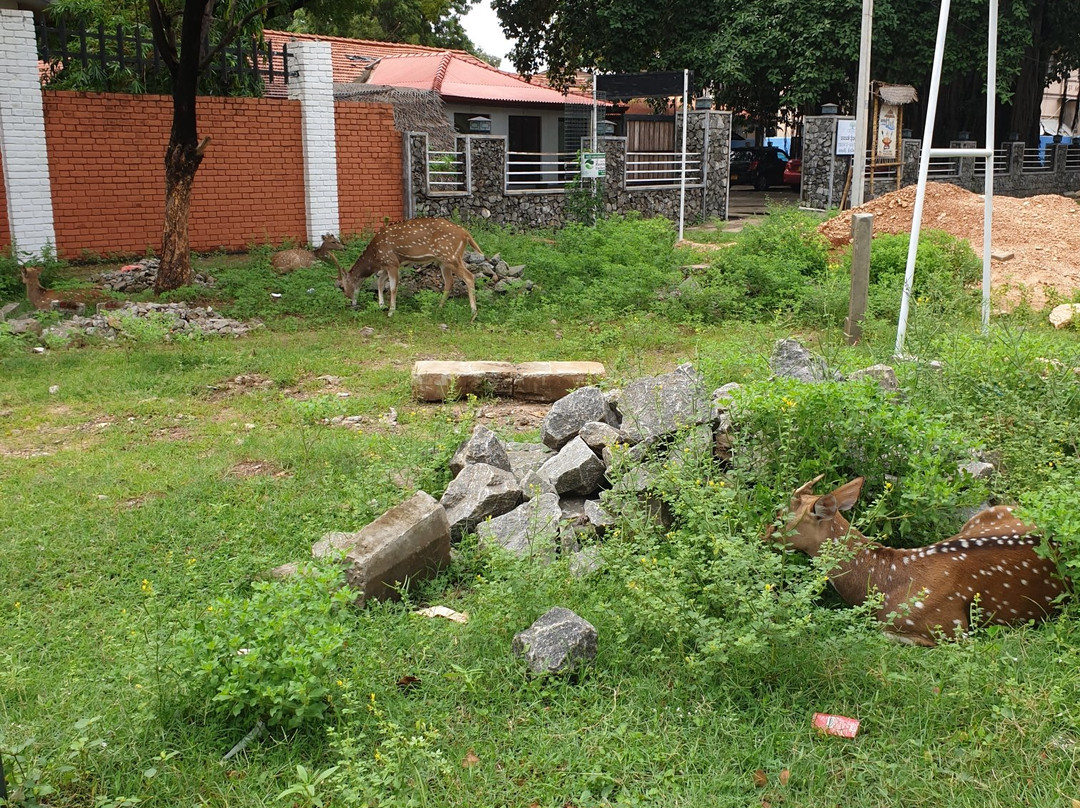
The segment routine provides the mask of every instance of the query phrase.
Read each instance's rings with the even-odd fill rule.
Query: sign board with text
[[[581,178],[602,178],[606,176],[606,157],[604,153],[583,153],[581,156]]]
[[[856,123],[854,119],[839,119],[836,123],[837,127],[836,134],[836,143],[835,154],[838,156],[853,156],[855,153],[855,145]]]

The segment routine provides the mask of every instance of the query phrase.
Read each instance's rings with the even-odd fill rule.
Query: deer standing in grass
[[[85,309],[85,303],[104,298],[99,291],[88,290],[60,293],[42,288],[40,284],[40,277],[43,267],[34,267],[28,266],[21,269],[21,277],[26,289],[27,296],[31,304],[38,310],[53,310],[81,315]]]
[[[856,530],[840,513],[854,507],[864,481],[860,477],[825,495],[814,495],[812,490],[823,474],[794,491],[782,529],[769,528],[768,539],[789,545],[813,557],[819,554],[826,542],[843,546],[843,559],[827,572],[830,582],[844,600],[851,605],[863,604],[870,593],[879,592],[883,601],[876,614],[890,636],[916,645],[933,646],[939,636],[959,636],[969,630],[972,607],[977,605],[983,621],[998,624],[1018,624],[1045,619],[1057,610],[1059,597],[1066,589],[1053,562],[1034,552],[1040,540],[1036,527],[1014,517],[1010,506],[996,506],[979,512],[954,536],[923,548],[895,549],[875,543]]]
[[[384,307],[383,290],[384,282],[388,281],[390,292],[389,316],[395,312],[400,265],[420,265],[432,262],[438,262],[443,276],[443,294],[440,306],[444,305],[450,293],[455,275],[466,284],[473,321],[477,315],[474,275],[466,268],[463,258],[467,244],[478,252],[482,252],[470,234],[463,228],[445,219],[437,218],[418,218],[388,225],[373,238],[363,253],[348,270],[339,269],[339,286],[355,306],[362,281],[376,274],[379,306]]]

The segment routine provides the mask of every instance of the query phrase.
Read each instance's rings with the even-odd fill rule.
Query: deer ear
[[[859,477],[837,488],[830,496],[834,498],[837,505],[838,509],[843,511],[850,510],[858,500],[865,478]]]
[[[812,508],[815,516],[822,519],[830,519],[837,513],[838,505],[836,498],[832,493],[819,498]]]

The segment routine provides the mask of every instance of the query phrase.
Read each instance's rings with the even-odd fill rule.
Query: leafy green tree
[[[309,33],[471,50],[475,49],[464,30],[460,19],[477,0],[309,0],[305,2],[295,0],[282,9],[282,13],[270,21],[271,25],[302,33]]]
[[[518,70],[529,75],[546,65],[554,83],[565,87],[577,70],[626,71],[693,68],[699,86],[709,88],[720,101],[762,126],[775,121],[779,110],[812,110],[827,100],[850,105],[857,73],[861,0],[677,0],[662,4],[640,0],[493,0],[506,35],[518,40],[511,57]],[[1002,125],[1032,137],[1037,132],[1040,97],[1049,78],[1080,65],[1080,17],[1076,0],[1000,0],[998,93]],[[985,71],[987,0],[954,0],[952,10],[939,110],[940,132],[954,134],[957,127],[977,130],[983,119]],[[928,88],[938,8],[917,0],[876,0],[874,10],[874,78],[920,87],[924,99]]]

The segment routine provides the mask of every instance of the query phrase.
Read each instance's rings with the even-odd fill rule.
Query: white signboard
[[[606,158],[604,153],[583,153],[581,157],[581,178],[602,178],[606,176]]]
[[[839,119],[837,122],[836,145],[835,154],[838,156],[853,156],[855,152],[856,127],[854,119]]]

